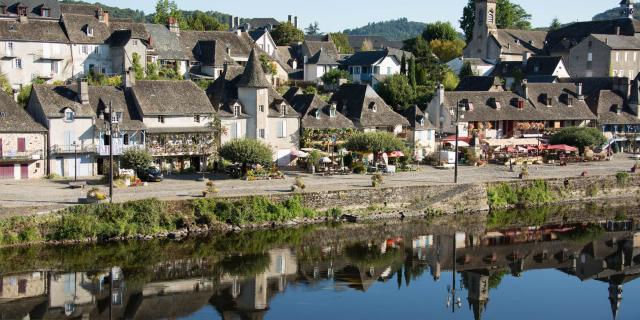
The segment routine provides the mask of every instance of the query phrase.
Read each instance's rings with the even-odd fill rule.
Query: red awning
[[[449,136],[441,140],[444,142],[455,142],[456,138],[455,135],[451,135],[453,136]],[[472,142],[471,141],[471,137],[458,137],[458,141],[460,141],[468,143]]]
[[[563,144],[561,145],[551,145],[547,147],[547,150],[552,150],[568,152],[577,152],[578,150],[578,148]]]

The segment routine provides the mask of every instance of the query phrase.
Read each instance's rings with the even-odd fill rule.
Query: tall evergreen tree
[[[404,75],[407,75],[407,68],[406,63],[407,63],[405,55],[405,53],[403,52],[401,60],[401,66],[400,73]]]
[[[416,76],[416,67],[415,58],[411,57],[409,61],[409,82],[412,88],[415,90],[417,85]]]

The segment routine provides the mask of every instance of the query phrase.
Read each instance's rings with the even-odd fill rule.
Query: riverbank
[[[157,199],[151,199],[112,204],[101,204],[74,206],[49,214],[30,216],[17,216],[0,220],[0,246],[9,246],[42,243],[60,244],[80,242],[94,242],[133,239],[180,238],[193,234],[214,232],[221,233],[246,229],[259,229],[344,220],[352,222],[359,221],[417,218],[428,218],[476,213],[485,214],[491,210],[538,207],[550,204],[557,205],[587,203],[610,203],[612,199],[640,199],[640,175],[623,173],[613,175],[590,176],[560,179],[517,180],[485,183],[469,183],[457,185],[432,185],[396,187],[363,188],[322,192],[278,193],[265,196],[225,197],[162,201]],[[631,205],[636,202],[618,201]]]

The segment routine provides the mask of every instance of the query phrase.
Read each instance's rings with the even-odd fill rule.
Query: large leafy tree
[[[120,162],[122,168],[127,169],[139,170],[147,168],[153,161],[153,156],[145,149],[127,149],[121,156]]]
[[[430,41],[429,46],[432,51],[441,61],[446,62],[462,56],[466,43],[460,39],[452,40],[442,40],[437,39]]]
[[[531,15],[523,8],[519,5],[513,3],[509,0],[497,0],[496,17],[496,24],[498,28],[504,28],[521,29],[526,30],[531,28]],[[461,28],[464,32],[468,43],[473,37],[473,30],[475,23],[475,0],[469,0],[468,4],[464,7],[462,16],[459,22]]]
[[[347,150],[359,152],[371,152],[375,154],[382,152],[403,151],[406,147],[403,141],[392,134],[387,132],[377,132],[357,133],[347,140],[345,147]]]
[[[342,79],[348,79],[350,78],[350,74],[345,70],[337,69],[332,69],[324,74],[322,77],[322,81],[326,84],[338,84],[339,80]]]
[[[550,140],[550,144],[564,144],[576,147],[583,153],[586,147],[598,147],[603,145],[606,143],[606,139],[602,133],[597,128],[583,127],[569,127],[562,129],[553,135]]]
[[[377,90],[378,94],[390,105],[399,110],[402,110],[409,106],[413,101],[414,97],[414,91],[407,76],[400,74],[399,74],[386,77],[382,83],[378,85]]]
[[[211,15],[201,11],[196,10],[192,14],[187,16],[186,21],[187,27],[189,30],[204,31],[224,31],[229,27],[225,24],[220,23],[218,19]]]
[[[175,1],[171,0],[159,0],[156,4],[156,10],[153,16],[153,23],[160,24],[165,24],[168,22],[168,18],[171,17],[175,18],[178,22],[181,29],[187,29],[188,25],[182,15],[182,13],[179,9]]]
[[[288,22],[286,23],[282,23],[276,26],[271,34],[273,38],[277,45],[282,46],[289,45],[293,43],[300,42],[304,41],[304,33],[293,25],[293,24]]]
[[[224,144],[219,150],[219,154],[223,159],[237,163],[241,163],[243,168],[243,173],[246,173],[247,166],[251,164],[259,164],[267,166],[272,162],[272,149],[267,145],[259,140],[251,139],[235,139]]]
[[[439,22],[430,23],[426,25],[425,29],[422,34],[422,36],[425,40],[429,42],[433,40],[447,40],[452,41],[460,38],[459,34],[450,22],[445,22],[437,21]]]

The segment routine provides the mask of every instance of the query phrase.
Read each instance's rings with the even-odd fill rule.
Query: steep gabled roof
[[[597,93],[587,98],[587,102],[590,108],[598,118],[598,124],[603,125],[624,125],[628,124],[635,125],[640,124],[640,120],[629,107],[624,97],[617,92],[610,90],[602,90]]]
[[[503,91],[502,83],[498,77],[490,76],[467,76],[462,78],[455,91]]]
[[[301,123],[303,129],[330,129],[355,128],[354,123],[341,113],[336,110],[335,117],[331,117],[330,110],[332,106],[320,98],[320,96],[313,94],[300,94],[294,96],[290,101],[291,105],[300,113],[302,118]]]
[[[31,19],[41,19],[58,20],[61,14],[60,3],[56,0],[1,0],[0,3],[3,5],[7,6],[7,10],[8,14],[6,16],[16,17],[18,13],[18,6],[23,6],[27,7],[27,17]],[[50,10],[50,17],[42,17],[41,9],[46,8]],[[6,15],[0,15],[1,17]]]
[[[111,31],[109,27],[106,23],[100,21],[94,16],[71,14],[63,14],[62,20],[65,31],[69,39],[72,43],[85,44],[102,44],[106,42],[111,35]],[[89,28],[93,31],[93,37],[88,34]]]
[[[379,50],[375,51],[363,51],[357,52],[344,61],[344,65],[351,66],[369,66],[374,64],[378,62],[387,57],[389,51],[383,50]]]
[[[596,39],[600,41],[608,47],[614,50],[640,50],[640,37],[636,36],[614,35],[596,34],[591,35]]]
[[[36,121],[20,106],[9,95],[4,92],[0,92],[0,133],[9,133],[46,132],[46,128]]]
[[[34,84],[33,86],[32,93],[41,104],[44,114],[48,118],[62,118],[64,115],[64,111],[68,108],[74,111],[76,118],[95,118],[96,116],[95,110],[88,104],[86,105],[82,104],[78,101],[77,90],[77,84],[74,84],[66,86],[58,86],[42,84]]]
[[[201,89],[192,81],[170,81],[137,81],[132,90],[143,116],[166,115],[174,115],[178,116],[185,115],[201,115],[214,113],[214,109],[205,92]]]
[[[194,57],[203,64],[212,66],[221,67],[229,63],[234,63],[234,61],[226,52],[226,47],[214,40],[214,41],[199,41],[193,51],[194,53]]]
[[[332,57],[328,54],[322,49],[321,49],[313,56],[307,61],[309,64],[322,65],[338,65],[338,62]]]
[[[584,100],[579,99],[576,93],[576,84],[551,84],[535,83],[527,85],[529,94],[529,102],[535,107],[541,111],[545,117],[539,120],[594,120],[597,119]],[[552,99],[552,105],[547,107],[547,99]],[[569,99],[572,99],[572,105],[569,104]]]
[[[268,88],[272,86],[268,81],[262,68],[262,65],[257,56],[255,50],[252,50],[249,56],[243,75],[238,84],[238,87]]]
[[[413,105],[407,109],[403,112],[403,116],[409,121],[410,125],[414,130],[419,131],[431,129],[435,129],[435,127],[429,120],[424,111],[420,109],[417,105]]]
[[[274,18],[253,18],[249,19],[242,19],[242,24],[250,24],[251,29],[261,29],[266,28],[270,26],[274,27],[280,24],[280,22]]]
[[[166,26],[158,24],[144,24],[145,29],[149,33],[151,41],[150,45],[151,47],[151,54],[157,55],[161,59],[188,60],[190,54],[184,51],[180,42],[180,37],[176,34],[168,30]]]
[[[90,15],[95,15],[97,10],[101,7],[95,4],[83,3],[60,3],[60,9],[62,14],[67,14]]]
[[[559,56],[536,56],[528,59],[527,64],[525,71],[526,75],[531,76],[548,75],[552,75],[555,71],[560,63],[564,60]]]
[[[466,109],[461,109],[460,117],[467,121],[471,122],[478,121],[506,121],[504,120],[517,121],[544,120],[545,116],[530,103],[525,101],[524,105],[522,109],[518,108],[518,100],[525,100],[514,92],[483,92],[461,91],[444,92],[445,99],[443,103],[445,107],[454,108],[460,102],[470,107]]]
[[[237,89],[237,85],[243,75],[244,67],[237,65],[228,65],[221,75],[207,88],[206,93],[210,100],[214,108],[218,110],[221,105],[230,101],[234,101],[238,99]]]
[[[326,54],[334,59],[339,59],[339,52],[333,41],[315,41],[305,40],[302,44],[301,48],[300,48],[302,56],[312,57],[316,55],[319,51],[323,50]]]
[[[4,41],[32,41],[39,42],[62,43],[68,43],[69,41],[60,22],[48,20],[32,20],[27,23],[22,23],[12,20],[0,20],[0,38]]]
[[[292,107],[271,85],[268,89],[268,96],[269,108],[268,117],[278,118],[299,118],[300,114]]]
[[[332,96],[331,101],[336,103],[338,111],[342,113],[355,123],[359,123],[363,127],[387,127],[400,125],[407,126],[409,123],[406,118],[396,112],[369,86],[365,84],[343,84],[336,93]]]
[[[615,34],[619,31],[619,35],[633,36],[635,33],[640,32],[640,21],[633,19],[621,18],[623,19],[586,21],[573,23],[555,30],[551,31],[547,34],[546,41],[545,50],[549,52],[558,51],[565,51],[570,49],[592,34],[606,34],[611,35]]]
[[[144,130],[146,127],[137,113],[132,96],[121,88],[110,86],[89,86],[89,98],[90,104],[96,115],[100,115],[103,112],[111,105],[113,108],[114,112],[122,112],[123,116],[118,125],[121,130]],[[106,130],[109,122],[98,118],[96,121],[96,127],[100,130]],[[108,117],[104,118],[108,120]]]
[[[541,53],[545,44],[545,39],[547,35],[547,32],[543,31],[521,30],[511,29],[498,29],[497,33],[493,36],[502,49],[502,53],[514,54],[519,55],[525,52],[531,52],[537,54]]]

